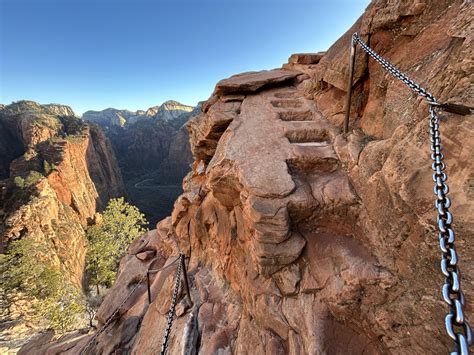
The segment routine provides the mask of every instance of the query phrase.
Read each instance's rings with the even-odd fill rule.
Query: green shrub
[[[29,172],[29,173],[25,179],[24,182],[24,187],[29,187],[34,185],[40,181],[40,180],[45,177],[40,173],[36,171],[33,170]]]
[[[52,168],[50,163],[46,160],[44,160],[43,163],[43,169],[46,176],[51,172]]]
[[[26,187],[25,186],[25,181],[22,177],[18,176],[17,175],[14,179],[14,183],[17,187],[22,188]]]
[[[64,276],[58,269],[54,267],[48,257],[49,250],[46,245],[27,238],[22,239],[11,242],[6,253],[0,255],[0,271],[2,275],[0,286],[3,296],[7,299],[20,293],[27,299],[31,301],[32,309],[32,320],[40,325],[46,323],[47,327],[63,332],[74,329],[78,318],[85,310],[85,305],[80,293]]]
[[[49,175],[52,171],[57,171],[57,168],[55,164],[54,163],[50,163],[46,160],[43,160],[43,168],[45,176]]]
[[[145,232],[147,223],[143,214],[135,207],[125,202],[123,198],[119,198],[110,200],[103,214],[102,222],[88,228],[86,232],[89,244],[86,259],[87,269],[90,273],[91,278],[90,282],[96,286],[98,294],[100,285],[107,287],[111,287],[115,280],[120,259],[124,256],[130,243]]]

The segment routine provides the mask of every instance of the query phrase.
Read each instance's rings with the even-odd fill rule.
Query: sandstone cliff
[[[183,126],[189,119],[200,112],[200,106],[194,107],[184,105],[170,100],[160,105],[152,107],[145,111],[132,112],[125,110],[108,109],[100,112],[88,111],[82,116],[84,120],[98,123],[104,130],[111,142],[120,167],[131,202],[143,211],[150,222],[155,223],[169,214],[171,210],[175,199],[182,193],[181,184],[182,179],[189,171],[192,160],[187,131]]]
[[[188,130],[184,124],[190,119],[199,115],[202,109],[202,103],[200,103],[187,115],[183,117],[182,115],[175,119],[173,125],[179,128],[174,134],[168,148],[168,155],[160,164],[158,173],[160,176],[162,181],[170,183],[178,183],[180,184],[183,178],[190,170],[190,166],[193,161],[189,139]]]
[[[97,211],[103,209],[110,198],[123,196],[124,188],[120,173],[110,144],[99,127],[85,124],[77,118],[69,107],[57,105],[42,105],[28,101],[20,101],[7,106],[0,110],[0,142],[5,142],[10,149],[7,154],[1,154],[4,173],[0,182],[2,190],[0,197],[0,251],[4,251],[10,241],[24,238],[46,246],[49,260],[65,274],[67,279],[79,289],[82,289],[86,242],[84,230]],[[6,320],[15,321],[28,311],[28,307],[21,309],[10,303],[1,311]],[[2,341],[9,336],[3,333]]]
[[[184,193],[177,199],[172,215],[132,245],[121,264],[119,279],[99,310],[98,320],[103,325],[118,307],[118,316],[88,349],[89,353],[113,353],[149,354],[159,352],[173,285],[174,268],[152,276],[152,302],[149,306],[143,276],[147,271],[170,263],[180,250],[188,256],[193,307],[189,307],[182,291],[170,339],[169,354],[443,354],[453,347],[444,330],[445,307],[441,299],[438,242],[434,225],[433,194],[426,104],[359,51],[357,59],[354,109],[351,115],[351,134],[345,139],[341,131],[350,35],[356,30],[375,49],[444,101],[449,100],[473,106],[472,85],[472,5],[461,1],[395,1],[375,0],[352,28],[324,54],[307,61],[294,58],[283,69],[237,75],[219,82],[200,115],[188,124],[194,161],[193,169],[184,180]],[[472,215],[474,211],[471,158],[474,153],[472,116],[465,117],[444,113],[442,131],[457,233],[464,290],[468,300],[474,298],[473,268],[474,260]],[[90,335],[48,343],[45,338],[35,344],[38,351],[77,353],[89,342]],[[123,305],[122,300],[135,285],[137,289]],[[472,314],[468,303],[466,314]]]
[[[83,224],[99,210],[103,208],[110,198],[123,195],[124,191],[121,175],[109,142],[99,127],[85,124],[79,119],[74,116],[70,107],[54,105],[40,105],[33,102],[22,101],[6,106],[0,113],[0,120],[8,129],[6,135],[17,148],[18,155],[9,157],[4,161],[9,168],[9,176],[11,181],[16,177],[27,177],[32,170],[45,175],[48,184],[54,189],[60,201],[73,209]],[[8,204],[4,207],[8,211]]]
[[[190,118],[198,113],[194,107],[181,104],[176,101],[169,100],[160,105],[152,107],[145,111],[132,112],[127,110],[119,110],[111,108],[101,111],[88,111],[83,114],[82,119],[87,122],[93,122],[99,124],[105,131],[112,143],[121,168],[125,176],[142,176],[144,173],[157,170],[162,162],[168,158],[170,150],[181,150],[182,156],[187,158],[178,161],[186,160],[186,174],[188,170],[190,156],[189,147],[185,142],[188,138],[182,136],[187,132],[181,128]],[[184,175],[180,174],[180,181]]]

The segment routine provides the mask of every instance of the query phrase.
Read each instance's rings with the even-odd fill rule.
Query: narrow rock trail
[[[168,348],[170,354],[446,354],[453,346],[444,329],[445,308],[440,296],[439,253],[433,215],[433,188],[426,108],[371,60],[359,53],[355,62],[354,98],[348,137],[341,134],[347,73],[347,53],[352,33],[357,32],[377,51],[412,77],[426,79],[426,86],[444,102],[457,102],[473,106],[468,87],[468,58],[472,57],[472,34],[468,33],[472,7],[463,2],[419,2],[374,0],[353,27],[325,53],[293,55],[283,69],[239,74],[220,81],[199,115],[187,124],[194,161],[191,171],[183,181],[183,194],[177,199],[171,216],[157,223],[157,228],[132,245],[120,265],[119,278],[97,313],[100,324],[104,324],[131,288],[137,291],[88,353],[158,354],[173,287],[174,272],[158,273],[152,278],[152,304],[148,304],[146,283],[137,283],[148,269],[155,269],[174,260],[180,251],[186,254],[193,307],[189,308],[181,292]],[[449,113],[442,130],[458,237],[456,246],[464,258],[460,259],[465,295],[473,294],[472,213],[474,204],[470,193],[473,120]],[[38,352],[77,354],[92,335],[75,344],[67,342],[37,344]]]
[[[370,353],[380,353],[370,330],[356,327],[352,305],[360,302],[361,292],[370,292],[382,282],[390,286],[389,274],[376,265],[376,259],[353,238],[352,222],[357,199],[333,145],[340,131],[326,120],[318,110],[314,101],[306,99],[292,80],[299,74],[287,71],[263,73],[263,77],[290,77],[289,83],[273,86],[258,73],[239,77],[240,85],[232,87],[235,92],[222,95],[190,126],[196,160],[193,170],[184,181],[185,193],[177,200],[172,217],[161,221],[156,228],[131,246],[121,265],[119,278],[96,316],[103,325],[146,271],[169,263],[181,251],[189,257],[189,271],[193,308],[188,310],[183,293],[170,339],[171,353],[185,352],[211,354],[218,352],[263,353],[270,347],[277,353],[286,350],[293,355],[303,352],[320,353],[333,342],[336,330],[345,336],[337,336],[338,351],[345,352],[349,347]],[[129,349],[136,354],[157,352],[160,346],[172,289],[174,271],[169,269],[151,276],[152,303],[148,306],[146,284],[141,284],[119,312],[120,316],[88,351],[109,353],[115,349]],[[256,92],[240,94],[241,88],[251,84],[259,80]],[[67,352],[75,353],[88,342],[82,337],[80,342]]]

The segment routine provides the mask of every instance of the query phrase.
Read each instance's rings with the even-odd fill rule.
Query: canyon
[[[351,35],[356,32],[375,50],[436,95],[437,99],[473,106],[472,4],[464,1],[438,1],[374,0],[354,25],[324,53],[294,54],[282,68],[239,74],[218,82],[211,97],[202,106],[202,112],[186,124],[193,158],[192,169],[183,180],[184,191],[176,200],[171,215],[158,222],[155,228],[131,244],[120,265],[119,277],[98,311],[99,331],[78,332],[59,337],[47,331],[21,349],[20,354],[112,354],[159,354],[174,289],[175,261],[180,252],[185,254],[191,301],[180,286],[176,313],[167,348],[169,354],[445,354],[454,347],[445,331],[444,318],[446,311],[440,292],[443,279],[440,271],[428,129],[428,105],[359,49],[355,64],[354,98],[350,118],[350,133],[342,134]],[[472,312],[474,253],[473,243],[474,177],[472,168],[474,117],[442,112],[441,132],[450,187],[451,211],[455,217],[456,239],[468,320]],[[151,275],[148,295],[146,277],[149,270]]]
[[[191,155],[187,133],[182,126],[199,108],[182,105],[172,100],[144,111],[131,112],[126,110],[109,109],[99,112],[87,111],[82,120],[76,116],[69,106],[54,104],[41,105],[32,101],[18,101],[0,108],[0,186],[1,250],[2,254],[12,241],[25,240],[47,251],[47,258],[80,293],[85,286],[85,256],[87,248],[85,229],[97,219],[97,212],[101,212],[111,198],[125,196],[141,207],[151,205],[155,210],[147,217],[151,220],[170,213],[175,198],[182,192],[181,181],[190,168]],[[13,300],[2,300],[2,345],[21,344],[33,329],[42,330],[29,321],[30,306],[20,295]]]
[[[124,196],[125,190],[117,163],[109,142],[100,128],[95,125],[88,125],[77,118],[69,107],[62,105],[41,105],[31,101],[20,101],[0,108],[0,155],[1,159],[0,202],[0,250],[2,254],[12,241],[25,240],[46,250],[45,258],[78,290],[83,289],[86,246],[85,230],[89,224],[93,223],[96,213],[105,207],[110,198]],[[14,341],[30,336],[33,328],[25,324],[24,319],[29,313],[31,304],[18,295],[15,300],[6,300],[2,291],[2,333],[0,347],[10,340]]]
[[[189,171],[192,158],[187,132],[183,125],[192,117],[198,114],[200,110],[200,105],[195,107],[184,105],[176,101],[170,100],[159,105],[135,112],[110,108],[102,111],[86,111],[82,116],[83,121],[96,123],[101,126],[111,143],[121,171],[130,201],[140,209],[153,226],[171,212],[174,201],[182,192],[181,181]]]

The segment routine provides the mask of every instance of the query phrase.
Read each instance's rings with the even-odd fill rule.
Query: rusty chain
[[[440,248],[442,252],[441,261],[441,270],[445,278],[442,288],[442,296],[449,309],[445,319],[445,325],[448,335],[456,344],[456,350],[450,355],[468,355],[470,346],[473,341],[472,331],[464,315],[465,298],[460,286],[460,272],[458,264],[458,258],[455,247],[455,235],[452,227],[453,217],[449,210],[451,202],[447,196],[449,189],[447,183],[446,165],[443,160],[440,132],[439,128],[440,120],[436,109],[447,104],[439,104],[434,95],[416,83],[392,64],[379,55],[362,40],[356,32],[352,37],[352,46],[354,47],[358,44],[375,60],[392,75],[404,83],[418,95],[426,99],[429,105],[429,127],[432,153],[431,157],[433,161],[432,166],[433,170],[434,192],[437,197],[435,203],[437,214],[437,225]]]

